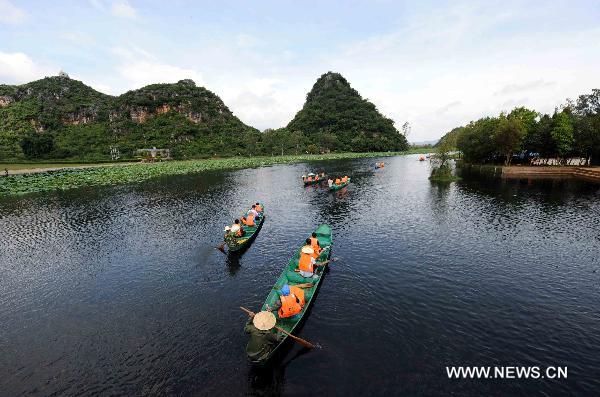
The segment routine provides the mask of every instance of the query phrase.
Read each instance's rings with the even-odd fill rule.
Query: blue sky
[[[303,104],[305,96],[318,76],[330,70],[342,73],[361,94],[376,104],[381,112],[395,121],[399,128],[406,120],[412,124],[411,141],[435,139],[450,129],[485,115],[493,115],[521,105],[549,113],[565,100],[600,87],[600,3],[596,1],[498,1],[466,2],[416,1],[410,2],[379,0],[371,1],[142,1],[128,0],[32,1],[0,0],[0,83],[17,84],[56,74],[61,70],[103,92],[114,95],[155,82],[174,82],[183,78],[191,78],[219,95],[241,120],[260,129],[285,126]]]

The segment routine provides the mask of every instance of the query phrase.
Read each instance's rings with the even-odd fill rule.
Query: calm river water
[[[446,187],[428,182],[429,165],[413,156],[386,158],[387,167],[374,171],[374,159],[322,162],[164,178],[134,185],[86,189],[0,200],[0,396],[32,395],[348,395],[600,395],[600,186],[576,181],[503,181],[475,176]],[[291,255],[310,231],[323,222],[331,225],[334,232],[334,255],[340,259],[329,268],[311,312],[299,335],[324,347],[310,352],[290,343],[280,360],[261,370],[250,367],[245,358],[244,316],[240,304],[257,310]],[[223,227],[256,200],[266,203],[268,218],[252,247],[238,260],[229,259],[213,248],[221,241]],[[449,380],[446,366],[568,366],[568,379],[506,380]],[[334,194],[320,188],[304,188],[298,178],[315,167],[353,176],[350,188]]]

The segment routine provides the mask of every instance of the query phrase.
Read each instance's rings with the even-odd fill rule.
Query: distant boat
[[[419,161],[425,161],[425,156],[421,155],[419,157]]]
[[[319,176],[313,173],[309,173],[307,177],[303,175],[302,178],[304,185],[307,186],[317,184],[323,182],[327,180],[327,175],[323,173],[322,172]]]
[[[336,191],[341,189],[347,186],[350,182],[350,178],[348,178],[346,182],[343,182],[339,184],[332,184],[329,188],[330,191]]]

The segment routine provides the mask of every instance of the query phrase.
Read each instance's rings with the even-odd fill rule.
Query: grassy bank
[[[113,185],[117,184],[139,182],[160,176],[188,174],[212,170],[218,170],[250,168],[279,164],[340,159],[367,158],[411,154],[411,152],[385,152],[381,153],[339,153],[320,155],[308,155],[269,157],[251,157],[219,159],[176,161],[150,164],[124,164],[117,166],[104,166],[82,169],[71,169],[32,174],[24,174],[5,177],[0,177],[0,195],[13,195],[56,190],[64,190],[87,186]]]

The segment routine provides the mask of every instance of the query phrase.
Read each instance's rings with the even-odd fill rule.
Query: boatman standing
[[[272,351],[273,347],[283,339],[283,335],[275,331],[276,318],[270,311],[261,311],[253,316],[253,318],[248,320],[244,329],[246,333],[250,333],[250,339],[246,347],[246,351],[249,358],[257,361],[267,356]]]

